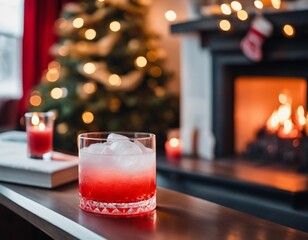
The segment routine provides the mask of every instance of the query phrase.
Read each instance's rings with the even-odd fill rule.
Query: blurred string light
[[[232,1],[231,3],[231,7],[234,11],[238,11],[242,10],[242,6],[240,2],[236,1]]]
[[[114,32],[118,32],[121,28],[121,26],[120,22],[116,21],[112,21],[114,22],[111,22],[109,26],[110,30]]]
[[[147,64],[147,59],[144,57],[142,56],[140,56],[136,58],[135,62],[136,66],[142,68],[146,66]]]
[[[84,123],[89,124],[93,122],[94,120],[94,116],[92,112],[86,111],[82,114],[82,119]]]
[[[96,70],[96,68],[94,64],[90,62],[86,63],[85,63],[83,67],[83,71],[88,74],[93,74]]]
[[[91,82],[86,82],[88,83],[84,83],[82,87],[84,92],[87,94],[91,94],[95,93],[97,89],[97,85],[95,83]]]
[[[153,50],[151,50],[146,53],[146,57],[149,62],[155,62],[158,58],[158,57],[155,51]]]
[[[171,10],[169,10],[165,12],[165,16],[166,20],[169,20],[167,21],[172,22],[176,20],[177,16],[175,12],[176,11]]]
[[[116,74],[111,74],[108,79],[109,84],[113,86],[120,86],[122,83],[120,76]]]
[[[55,82],[59,79],[60,75],[60,70],[61,66],[59,62],[55,61],[53,61],[49,63],[48,68],[48,69],[45,76],[48,81],[51,82]]]
[[[258,9],[263,9],[263,5],[264,6],[262,1],[258,0],[255,0],[254,2],[254,6]]]
[[[62,88],[56,87],[52,89],[50,93],[50,96],[54,99],[58,99],[66,97],[68,92],[66,88]]]
[[[222,15],[231,15],[232,13],[236,14],[237,18],[242,21],[246,21],[249,17],[249,13],[248,13],[247,9],[245,9],[246,5],[242,5],[240,1],[235,0],[233,1],[229,1],[228,3],[224,2],[225,3],[220,4],[220,10]],[[280,0],[267,0],[266,2],[263,0],[253,0],[253,5],[257,11],[259,11],[263,9],[265,5],[263,4],[266,3],[266,7],[271,7],[277,10],[281,8],[281,5],[282,1]],[[232,28],[231,23],[231,22],[225,19],[219,22],[219,28],[223,31],[228,31]],[[288,26],[286,26],[282,31],[286,37],[293,37],[295,33],[295,29]]]
[[[244,21],[248,19],[248,14],[245,10],[241,10],[237,12],[237,16],[240,20]]]
[[[166,93],[166,92],[165,88],[159,86],[154,88],[155,95],[159,97],[163,97]]]
[[[295,28],[291,25],[287,24],[283,26],[283,31],[282,29],[283,34],[287,37],[294,37],[295,35]]]
[[[29,101],[32,106],[40,106],[42,104],[42,100],[41,95],[39,91],[33,91],[31,94]]]
[[[85,38],[88,40],[93,40],[96,36],[96,31],[93,29],[87,29],[85,32]]]
[[[57,132],[60,134],[66,134],[68,131],[68,124],[63,122],[64,123],[59,123],[56,128]]]
[[[232,12],[232,10],[229,4],[223,3],[222,5],[221,3],[220,9],[221,7],[221,12],[226,15],[230,15]]]
[[[84,24],[84,20],[82,18],[78,17],[79,18],[75,18],[73,21],[73,23],[72,23],[75,28],[81,28]]]
[[[231,23],[227,20],[222,20],[219,22],[219,26],[221,30],[225,31],[229,31],[231,28]]]
[[[161,68],[157,66],[154,66],[150,68],[149,71],[149,72],[152,77],[156,77],[157,78],[161,76],[162,74],[162,70]]]
[[[281,0],[271,0],[272,6],[276,9],[280,9],[281,5]]]

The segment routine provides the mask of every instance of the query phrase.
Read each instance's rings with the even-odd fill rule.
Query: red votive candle
[[[53,146],[52,141],[53,143],[53,128],[54,116],[52,112],[43,113],[41,112],[32,112],[25,114],[28,149],[28,155],[30,158],[41,159],[50,159],[52,151]]]
[[[171,139],[165,142],[165,149],[167,157],[171,159],[176,159],[180,158],[181,154],[181,143],[179,139],[177,138],[171,138]]]

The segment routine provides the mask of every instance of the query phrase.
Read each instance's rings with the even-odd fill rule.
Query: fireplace
[[[307,31],[308,21],[308,10],[286,12],[264,13],[264,16],[274,25],[274,32],[272,36],[266,40],[263,48],[264,56],[262,61],[257,63],[250,60],[243,54],[239,47],[241,41],[247,32],[250,26],[250,22],[243,22],[230,17],[231,21],[235,23],[233,31],[227,32],[223,32],[219,30],[218,25],[220,18],[216,16],[208,17],[204,17],[198,20],[172,25],[171,29],[173,33],[197,32],[201,38],[201,45],[205,48],[209,50],[212,63],[212,77],[211,81],[212,87],[212,106],[211,110],[212,122],[212,129],[215,139],[215,158],[223,158],[231,156],[238,156],[242,149],[256,129],[249,129],[245,132],[241,123],[237,122],[239,116],[238,103],[238,98],[240,97],[239,88],[246,88],[246,91],[253,91],[251,95],[258,93],[254,89],[251,84],[257,84],[260,89],[264,88],[264,92],[270,88],[273,90],[270,98],[272,98],[271,105],[277,100],[277,92],[285,90],[292,92],[293,97],[296,101],[296,105],[303,105],[306,110],[307,106],[308,56],[308,35]],[[288,38],[284,36],[281,30],[285,23],[293,25],[297,32],[293,38]],[[255,125],[263,121],[268,110],[262,109],[262,119],[250,124]],[[254,120],[260,117],[260,113],[254,112]],[[243,133],[249,134],[248,139],[243,140]],[[262,108],[267,108],[267,105]]]
[[[264,122],[270,115],[269,111],[274,110],[274,104],[277,99],[278,95],[277,91],[287,91],[292,92],[293,99],[296,99],[296,105],[300,105],[307,106],[307,86],[308,72],[306,72],[307,60],[281,59],[276,59],[266,60],[261,63],[254,63],[249,61],[240,53],[234,53],[225,55],[213,52],[214,64],[213,93],[213,131],[216,138],[216,156],[221,157],[238,155],[256,132],[257,128],[261,128],[262,121]],[[255,99],[250,99],[255,105],[248,109],[247,106],[242,107],[243,101],[247,103],[247,96],[242,96],[243,92],[247,94],[251,90],[249,97]],[[256,95],[261,93],[263,87],[263,96],[267,98],[270,102],[261,102],[262,95]],[[250,121],[246,125],[241,115],[251,114],[246,121]],[[269,88],[272,90],[270,96],[266,96]],[[259,109],[250,109],[258,105]],[[248,134],[248,136],[241,136],[244,134]],[[266,54],[270,54],[269,50]],[[256,104],[257,100],[259,104]]]

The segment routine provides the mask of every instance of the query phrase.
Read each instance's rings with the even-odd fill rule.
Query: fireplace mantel
[[[171,32],[175,34],[188,33],[199,33],[201,37],[201,42],[203,47],[209,47],[213,51],[217,51],[240,50],[239,45],[239,41],[242,39],[249,29],[252,20],[255,16],[250,16],[248,21],[242,21],[234,16],[222,16],[215,15],[209,16],[200,17],[200,19],[183,22],[171,25]],[[308,8],[307,10],[303,10],[279,12],[266,12],[262,15],[273,24],[274,30],[273,35],[264,43],[265,50],[269,49],[273,50],[274,56],[281,57],[281,51],[275,53],[275,50],[282,47],[291,49],[298,49],[301,44],[301,56],[307,56],[308,50],[308,46],[306,43],[308,36]],[[293,38],[288,38],[284,37],[281,31],[284,24],[289,24],[296,28],[298,34]],[[219,29],[219,23],[221,19],[226,19],[230,21],[232,25],[231,31],[224,32]],[[306,48],[304,53],[302,48],[304,44]],[[279,39],[279,46],[277,46],[277,39]],[[297,55],[293,57],[298,57]]]

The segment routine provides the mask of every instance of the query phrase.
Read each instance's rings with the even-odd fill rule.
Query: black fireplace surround
[[[234,87],[235,79],[239,76],[270,76],[293,77],[300,77],[308,80],[308,10],[269,13],[264,13],[264,17],[272,23],[274,27],[273,33],[265,42],[263,46],[263,51],[264,55],[262,61],[257,63],[250,60],[243,54],[239,46],[241,41],[249,29],[251,21],[241,21],[233,16],[227,18],[232,22],[232,31],[226,32],[219,30],[218,24],[221,19],[220,16],[203,17],[198,20],[185,22],[172,25],[170,30],[174,33],[188,33],[194,32],[200,35],[200,43],[211,51],[213,66],[213,106],[212,110],[213,122],[213,132],[216,139],[215,155],[217,158],[235,156],[234,137]],[[296,33],[294,37],[288,38],[283,35],[282,29],[285,24],[290,24],[296,29]]]

